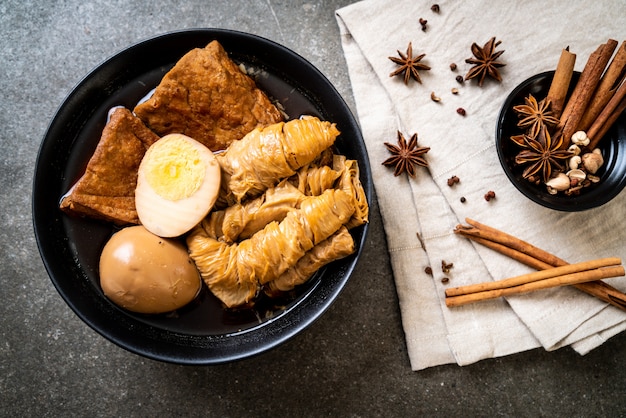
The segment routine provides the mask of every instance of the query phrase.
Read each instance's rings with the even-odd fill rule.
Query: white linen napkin
[[[564,213],[546,209],[525,198],[509,183],[498,161],[494,141],[497,115],[508,93],[523,80],[537,73],[555,69],[562,49],[568,46],[577,56],[576,69],[581,71],[589,54],[608,39],[626,40],[626,16],[619,1],[587,3],[583,1],[555,2],[534,1],[498,3],[489,1],[439,2],[440,13],[432,12],[430,2],[409,0],[399,1],[364,0],[336,11],[359,119],[371,163],[374,184],[385,229],[412,369],[417,370],[453,362],[464,365],[541,346],[550,351],[568,345],[583,355],[626,327],[626,313],[575,289],[560,288],[452,308],[444,306],[445,287],[506,278],[531,271],[528,267],[452,233],[453,228],[468,217],[515,235],[570,262],[610,256],[626,258],[624,208],[626,204],[626,191],[601,208],[576,213]],[[392,170],[380,164],[389,156],[383,142],[395,143],[398,129],[407,138],[418,132],[418,145],[432,148],[426,155],[429,169],[418,168],[416,177],[394,177]],[[503,81],[486,80],[481,88],[473,82],[457,83],[454,77],[465,74],[471,66],[463,61],[471,56],[470,46],[474,41],[481,46],[494,35],[500,42]],[[405,50],[412,41],[414,55],[425,53],[424,61],[432,70],[420,72],[422,85],[412,80],[407,87],[401,78],[388,75],[398,67],[387,58]],[[626,290],[626,279],[616,278],[607,282],[621,290]],[[454,265],[447,275],[440,268],[442,260]],[[455,174],[461,182],[450,188],[446,181]],[[496,198],[487,202],[483,196],[488,190],[496,191]],[[441,103],[430,100],[431,92],[442,98]],[[460,106],[468,112],[463,118],[456,111]],[[427,20],[426,30],[422,31],[419,18]],[[458,64],[456,73],[449,68],[452,62]],[[432,276],[425,272],[426,265],[432,267]],[[450,93],[455,86],[459,94]]]

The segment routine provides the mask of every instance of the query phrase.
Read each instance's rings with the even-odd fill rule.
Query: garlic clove
[[[602,165],[603,165],[604,161],[601,153],[592,152],[582,155],[582,162],[585,169],[591,174],[595,174]]]
[[[575,156],[576,156],[580,155],[581,151],[581,149],[578,145],[574,144],[573,144],[569,146],[568,151],[570,152]]]
[[[593,183],[598,183],[600,181],[600,177],[591,174],[586,177]]]
[[[568,167],[572,170],[578,169],[582,161],[581,157],[579,155],[575,155],[569,159],[568,162]]]
[[[569,179],[575,179],[579,181],[583,181],[587,177],[586,173],[582,170],[578,169],[574,169],[567,172],[566,175]]]
[[[588,138],[586,133],[583,131],[577,131],[572,135],[571,140],[572,143],[579,146],[586,146],[590,143],[590,139]]]
[[[556,177],[551,178],[548,182],[545,183],[548,188],[548,192],[552,194],[551,189],[555,191],[562,191],[567,190],[570,186],[570,179],[567,175],[563,173],[559,173]]]

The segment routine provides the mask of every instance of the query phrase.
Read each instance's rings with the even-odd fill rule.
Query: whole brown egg
[[[190,259],[186,247],[178,240],[159,237],[150,232],[142,226],[131,226],[116,232],[105,245],[100,258],[100,283],[105,296],[121,307],[130,311],[149,314],[166,313],[180,308],[191,302],[199,293],[201,286],[201,279],[194,262]]]

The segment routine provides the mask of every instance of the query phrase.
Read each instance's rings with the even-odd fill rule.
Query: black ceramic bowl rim
[[[538,100],[546,96],[555,71],[547,71],[533,76],[519,84],[508,96],[504,102],[498,117],[496,129],[496,148],[501,165],[505,173],[513,185],[525,196],[531,200],[545,207],[556,210],[569,212],[582,211],[598,207],[610,201],[621,192],[626,185],[626,113],[622,114],[614,125],[607,133],[600,143],[601,148],[605,162],[597,174],[600,178],[600,182],[584,190],[578,196],[553,195],[549,194],[544,185],[535,185],[522,178],[522,168],[514,162],[515,155],[520,149],[513,142],[509,140],[510,136],[522,133],[516,125],[519,119],[513,110],[513,106],[523,103],[526,96],[531,93]],[[575,72],[570,89],[570,94],[580,73]]]
[[[179,364],[206,365],[224,363],[257,355],[285,342],[309,326],[327,310],[341,292],[353,272],[364,244],[368,228],[367,224],[351,230],[357,250],[353,255],[330,264],[314,284],[282,313],[250,328],[218,335],[187,334],[154,326],[115,306],[104,297],[87,272],[98,267],[81,265],[78,259],[80,248],[69,240],[65,217],[58,208],[59,197],[66,192],[61,185],[72,149],[91,116],[97,111],[98,103],[121,91],[131,80],[136,83],[138,75],[155,68],[163,74],[185,53],[195,47],[203,47],[212,40],[218,40],[228,52],[276,75],[297,89],[298,99],[303,97],[327,120],[336,122],[342,133],[335,143],[342,153],[359,161],[361,179],[368,201],[372,199],[371,173],[364,142],[357,122],[343,99],[326,77],[304,58],[280,44],[255,35],[231,30],[199,28],[166,33],[135,44],[114,55],[95,68],[74,87],[56,112],[40,145],[33,182],[32,210],[34,231],[39,251],[51,281],[68,306],[89,326],[108,340],[129,351],[152,359]]]

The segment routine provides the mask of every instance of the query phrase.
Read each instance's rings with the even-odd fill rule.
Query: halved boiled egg
[[[200,222],[208,213],[213,206],[218,196],[220,187],[220,167],[212,151],[194,139],[181,134],[170,134],[161,138],[148,149],[141,162],[138,172],[137,186],[135,192],[135,204],[140,222],[149,232],[162,237],[175,237],[184,234]]]

